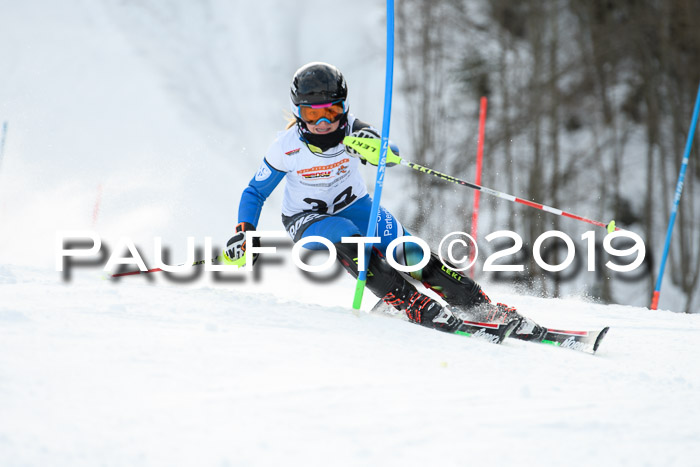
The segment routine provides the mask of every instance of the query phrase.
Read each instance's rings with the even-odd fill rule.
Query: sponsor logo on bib
[[[296,171],[298,174],[305,179],[329,178],[335,175],[339,175],[347,173],[348,166],[346,164],[350,161],[347,158],[333,164],[322,166],[317,166]]]

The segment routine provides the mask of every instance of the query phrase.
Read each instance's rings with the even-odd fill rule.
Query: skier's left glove
[[[254,231],[255,227],[251,224],[247,222],[241,222],[236,227],[236,233],[227,243],[226,247],[223,251],[221,257],[224,263],[230,265],[235,265],[239,267],[245,266],[247,254],[246,253],[247,248],[246,241],[246,232]],[[256,237],[253,240],[253,246],[258,247],[260,246],[260,239]],[[256,262],[258,254],[252,254],[252,265]]]
[[[377,166],[379,162],[381,143],[381,137],[372,127],[365,127],[352,133],[352,134],[344,138],[344,143],[346,147],[346,152],[352,156],[360,158],[363,164],[368,162],[373,165]],[[389,148],[386,158],[386,166],[390,167],[401,163],[401,159],[399,155],[398,147],[390,142]]]

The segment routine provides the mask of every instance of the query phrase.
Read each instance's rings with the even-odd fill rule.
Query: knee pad
[[[381,298],[390,292],[397,290],[402,290],[408,287],[415,289],[401,274],[388,264],[379,251],[373,248],[367,268],[367,287],[376,295]],[[333,244],[336,248],[339,260],[343,266],[353,277],[357,278],[359,274],[357,252],[358,244],[340,243]]]

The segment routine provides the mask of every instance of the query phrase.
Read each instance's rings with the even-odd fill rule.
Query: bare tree
[[[650,247],[655,247],[663,236],[687,133],[689,119],[700,76],[700,36],[692,18],[700,17],[700,2],[692,0],[643,0],[612,2],[605,0],[557,0],[550,2],[493,0],[480,2],[482,15],[474,15],[475,2],[464,0],[405,0],[398,5],[400,59],[405,80],[401,89],[410,103],[413,143],[417,162],[465,171],[472,161],[450,142],[465,144],[465,137],[455,138],[460,129],[444,118],[449,108],[444,97],[453,97],[453,80],[462,84],[467,99],[478,101],[479,93],[490,94],[484,184],[553,206],[599,205],[599,218],[615,218],[620,226],[639,229]],[[700,273],[699,203],[696,182],[700,179],[699,142],[694,150],[677,221],[669,266],[670,281],[684,293],[688,309],[692,309]],[[528,245],[546,228],[560,228],[559,219],[495,199],[487,200],[493,224],[521,232]],[[443,210],[440,200],[445,193],[445,185],[417,175],[412,184],[418,205],[412,223],[420,225]],[[603,301],[614,301],[617,285],[605,273],[592,292]],[[560,294],[561,284],[538,275],[539,267],[530,267],[531,281]],[[630,180],[628,168],[641,166],[644,179]],[[651,274],[646,281],[650,292],[654,279]],[[647,186],[640,197],[640,182]]]

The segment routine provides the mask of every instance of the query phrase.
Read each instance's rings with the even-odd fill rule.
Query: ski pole
[[[607,223],[599,222],[549,206],[524,199],[486,187],[462,180],[457,178],[434,170],[413,162],[401,159],[400,164],[409,167],[422,173],[433,175],[443,180],[465,186],[493,196],[498,197],[513,202],[518,203],[544,211],[557,215],[581,221],[601,227],[605,228],[610,232],[620,230],[615,224],[614,219]]]
[[[144,271],[138,270],[119,273],[109,275],[109,278],[115,278],[125,276],[150,273],[157,272],[161,272],[164,270],[160,268],[155,268]],[[194,262],[191,266],[197,266],[205,264],[206,260],[199,260]],[[218,256],[208,261],[212,262],[219,261],[220,256]],[[176,266],[183,266],[186,264],[183,263]]]
[[[607,223],[596,221],[552,207],[524,199],[454,177],[410,161],[403,159],[389,150],[387,157],[387,165],[394,165],[400,164],[411,168],[419,172],[429,174],[437,177],[443,180],[468,187],[493,196],[541,210],[554,214],[589,223],[597,226],[606,228],[609,233],[620,229],[615,226],[614,219]],[[344,144],[362,155],[368,161],[373,164],[379,152],[380,140],[373,138],[364,138],[348,136],[344,138]]]

